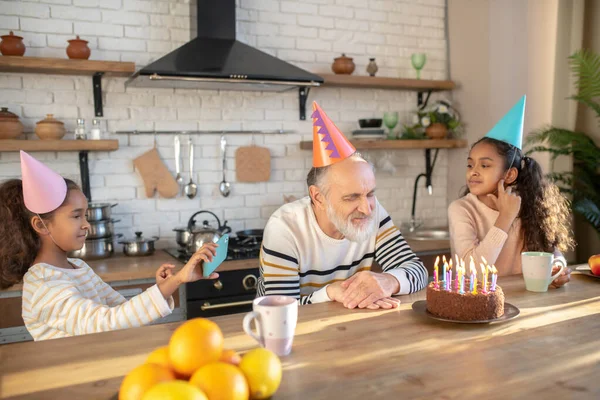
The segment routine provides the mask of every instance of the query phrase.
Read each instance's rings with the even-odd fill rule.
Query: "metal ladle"
[[[184,181],[181,172],[181,159],[180,155],[181,151],[181,147],[180,138],[177,134],[174,139],[174,144],[176,172],[176,177],[175,179],[179,187],[179,192],[178,194],[179,196],[184,185]]]
[[[221,142],[220,140],[222,156],[223,179],[221,183],[219,185],[219,189],[223,197],[228,197],[230,193],[230,183],[226,181],[226,140],[225,136],[221,136]]]
[[[184,191],[188,198],[192,199],[196,196],[197,192],[197,187],[195,183],[193,183],[193,169],[194,151],[192,139],[190,137],[189,142],[189,152],[190,174],[190,179],[189,183],[185,186]]]

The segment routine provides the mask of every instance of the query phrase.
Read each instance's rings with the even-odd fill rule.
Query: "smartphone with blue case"
[[[203,262],[203,276],[207,277],[217,269],[222,262],[226,259],[227,255],[229,238],[229,234],[225,234],[215,243],[219,245],[216,250],[216,254],[211,262]]]

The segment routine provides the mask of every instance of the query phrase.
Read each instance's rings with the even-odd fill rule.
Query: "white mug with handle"
[[[565,266],[561,264],[561,268],[556,274],[552,275],[552,270],[554,262],[554,256],[552,253],[542,252],[521,252],[522,264],[522,271],[527,291],[540,292],[546,292],[550,284],[561,275],[565,268]]]
[[[279,356],[283,356],[288,355],[291,351],[297,321],[298,311],[298,301],[293,297],[278,295],[258,297],[253,302],[253,311],[247,314],[243,320],[243,328],[246,333],[253,338],[263,347],[272,351]],[[255,320],[256,332],[252,329],[251,324]]]

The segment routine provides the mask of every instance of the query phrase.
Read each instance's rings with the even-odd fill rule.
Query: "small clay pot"
[[[431,139],[443,139],[447,137],[448,131],[447,127],[443,124],[439,123],[435,123],[430,125],[426,128],[426,136],[430,138]]]
[[[23,131],[23,126],[19,119],[17,115],[13,113],[8,111],[8,109],[4,107],[0,109],[0,139],[14,139],[21,135]]]
[[[352,74],[355,69],[355,65],[352,58],[348,57],[347,58],[343,52],[342,56],[338,57],[334,59],[334,63],[332,65],[332,71],[336,74],[348,74],[348,75]]]
[[[46,118],[36,123],[35,134],[42,140],[59,140],[65,135],[66,131],[64,125],[64,123],[55,119],[52,114],[47,114]]]
[[[23,42],[23,38],[19,36],[14,35],[13,31],[10,31],[9,35],[5,35],[1,36],[2,41],[0,43],[0,54],[7,56],[23,56],[25,52],[26,48]]]
[[[91,52],[90,48],[87,45],[88,41],[79,38],[78,34],[75,39],[68,40],[69,44],[66,49],[66,53],[70,59],[89,59]]]

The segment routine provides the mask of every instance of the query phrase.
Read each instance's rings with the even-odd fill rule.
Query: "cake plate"
[[[465,324],[483,324],[500,323],[505,322],[511,320],[515,318],[520,314],[520,310],[515,306],[509,303],[504,302],[504,314],[500,317],[492,319],[484,320],[474,320],[470,321],[454,320],[444,318],[436,316],[427,311],[427,304],[425,300],[421,300],[413,303],[411,308],[418,313],[439,321],[445,322]]]

